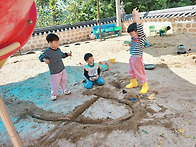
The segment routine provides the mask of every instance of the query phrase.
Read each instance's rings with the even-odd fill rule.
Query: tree
[[[56,0],[35,0],[36,4],[37,12],[37,22],[36,27],[43,27],[52,26],[60,24],[63,24],[65,21],[62,20],[64,12],[62,11],[64,11],[61,6],[61,5],[57,3],[60,1]]]
[[[62,24],[72,24],[72,25],[77,22],[92,20],[94,20],[98,18],[97,5],[96,0],[35,0],[37,9],[37,22],[36,27],[44,27],[57,25]],[[133,9],[137,7],[141,13],[142,12],[164,9],[178,7],[187,6],[196,4],[196,0],[141,0],[123,0],[124,4],[124,7],[126,14],[131,14]],[[100,10],[100,18],[103,18],[112,17],[116,15],[116,11],[115,0],[99,0]]]
[[[69,1],[68,4],[67,13],[68,11],[66,18],[68,23],[69,21],[72,24],[76,22],[85,21],[96,19],[97,19],[98,12],[97,11],[97,4],[95,0],[88,0],[84,1],[82,0],[79,0],[75,1]],[[100,0],[100,17],[103,18],[114,16],[115,16],[115,1],[113,0]]]

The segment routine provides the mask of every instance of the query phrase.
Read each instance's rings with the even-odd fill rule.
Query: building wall
[[[190,17],[173,18],[156,18],[144,19],[143,22],[144,26],[144,30],[147,36],[149,35],[149,26],[154,25],[155,25],[155,29],[158,31],[161,28],[165,26],[171,26],[172,29],[169,31],[168,32],[168,33],[183,32],[196,33],[196,16],[188,16]],[[126,32],[126,30],[130,23],[132,23],[132,20],[130,20],[122,23],[122,32]]]
[[[158,33],[158,30],[162,27],[170,25],[172,29],[168,31],[168,33],[183,32],[196,33],[196,16],[190,16],[186,17],[168,18],[149,18],[143,19],[144,29],[144,31],[148,37],[149,35],[149,26],[154,25],[155,25],[155,29],[156,29]],[[94,29],[91,27],[81,27],[79,28],[63,30],[56,30],[58,31],[53,33],[55,33],[59,36],[61,43],[61,45],[75,42],[80,41],[88,40],[92,30]],[[34,49],[44,48],[48,47],[48,44],[45,39],[47,34],[46,33],[42,34],[40,32],[40,34],[33,36],[32,36],[21,50],[22,51],[26,51]],[[126,32],[127,28],[132,21],[133,20],[127,20],[122,22],[122,32]],[[156,35],[152,33],[151,35]]]
[[[89,34],[91,33],[92,29],[92,27],[84,27],[84,28],[68,29],[70,30],[61,31],[57,30],[57,32],[52,32],[58,35],[60,39],[60,44],[66,44],[74,42],[88,40],[89,38]],[[48,42],[47,44],[46,37],[47,35],[44,31],[44,34],[40,34],[33,36],[30,37],[30,38],[23,48],[21,48],[21,51],[27,51],[27,50],[43,48],[49,47]]]

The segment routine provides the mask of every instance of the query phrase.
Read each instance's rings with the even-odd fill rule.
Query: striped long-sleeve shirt
[[[146,35],[144,33],[143,28],[143,24],[137,24],[137,30],[138,36],[134,38],[131,38],[130,53],[132,56],[142,56],[143,54],[143,50],[146,40]]]
[[[62,58],[66,58],[68,55],[67,53],[63,53],[60,49],[61,48],[57,48],[57,50],[54,50],[49,47],[49,48],[44,51],[44,53],[42,53],[39,57],[40,61],[43,62],[44,62],[43,60],[44,58],[49,60],[50,61],[48,65],[49,66],[50,74],[55,74],[59,73],[64,69],[65,69],[62,59]]]

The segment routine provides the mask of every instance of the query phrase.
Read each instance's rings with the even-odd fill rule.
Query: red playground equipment
[[[0,0],[0,33],[0,68],[2,67],[8,57],[13,54],[23,46],[24,46],[32,34],[35,27],[36,23],[37,14],[34,0]],[[14,147],[22,147],[23,145],[21,140],[14,126],[6,108],[3,100],[1,96],[0,97],[0,118],[1,118],[8,133],[11,141]]]
[[[26,43],[33,32],[36,22],[36,15],[37,17],[35,3],[33,0],[8,0],[10,1],[5,0],[1,0],[0,3],[0,30],[0,61],[8,57],[14,53],[22,47]],[[3,54],[1,50],[6,47],[10,45],[15,42],[19,42],[20,46],[13,50],[8,52],[8,51]]]

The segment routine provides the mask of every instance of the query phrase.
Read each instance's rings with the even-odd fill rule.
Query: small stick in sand
[[[72,51],[70,51],[71,56],[70,57],[71,60],[72,52]]]

